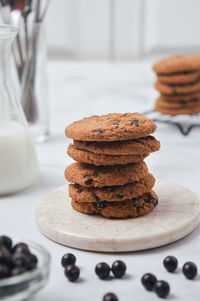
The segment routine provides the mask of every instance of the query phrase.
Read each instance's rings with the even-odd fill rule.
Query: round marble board
[[[71,206],[71,202],[68,193],[68,185],[64,185],[49,193],[40,201],[36,210],[36,222],[41,232],[47,237],[63,245],[86,250],[104,252],[118,252],[142,250],[156,247],[171,243],[185,236],[193,231],[197,226],[200,220],[200,202],[196,196],[190,191],[184,187],[167,181],[157,180],[154,189],[158,195],[159,199],[159,204],[152,212],[142,217],[131,219],[107,219],[100,216],[86,215],[75,211]]]

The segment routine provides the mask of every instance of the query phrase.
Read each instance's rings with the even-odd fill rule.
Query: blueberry
[[[64,268],[69,265],[74,265],[76,262],[76,258],[73,254],[69,253],[66,254],[62,257],[61,264]]]
[[[197,274],[197,266],[192,262],[186,262],[183,267],[182,270],[182,271],[184,275],[187,279],[193,279]]]
[[[1,246],[0,249],[0,263],[5,264],[9,264],[11,259],[11,254],[9,250],[4,246]]]
[[[112,293],[107,293],[105,296],[104,294],[103,301],[118,301],[118,299],[116,295]]]
[[[99,263],[98,263],[95,268],[95,272],[99,278],[104,280],[108,278],[110,273],[110,268],[108,264],[103,262]]]
[[[164,259],[163,264],[165,268],[166,268],[168,272],[174,272],[176,269],[178,265],[178,260],[173,256],[168,256]]]
[[[35,268],[36,268],[38,261],[37,257],[35,256],[37,255],[31,254],[32,255],[28,256],[28,269],[31,270]]]
[[[5,264],[0,264],[0,279],[2,279],[8,277],[10,272],[9,267]]]
[[[13,253],[23,253],[28,255],[32,254],[31,253],[27,244],[20,242],[22,243],[17,243],[13,248]]]
[[[22,267],[26,269],[28,269],[29,263],[29,256],[25,254],[21,253],[14,253],[11,258],[13,266],[16,267]]]
[[[161,281],[158,281],[155,283],[154,290],[158,297],[163,298],[167,297],[167,296],[169,293],[170,289],[169,284],[165,281],[159,280]]]
[[[157,280],[155,276],[154,275],[150,273],[146,273],[146,275],[145,273],[141,279],[141,281],[146,290],[151,291],[154,289],[155,284]]]
[[[80,269],[77,266],[73,265],[68,265],[65,269],[65,275],[68,279],[69,280],[72,282],[76,281],[79,277],[80,273]]]
[[[17,267],[13,269],[12,268],[11,275],[12,276],[16,276],[22,274],[26,272],[26,269],[22,267]]]
[[[10,250],[12,246],[12,241],[10,237],[3,235],[1,236],[0,237],[0,246],[4,246]]]
[[[116,278],[122,278],[124,275],[126,271],[126,265],[123,261],[117,260],[119,261],[115,261],[112,265],[112,272]]]

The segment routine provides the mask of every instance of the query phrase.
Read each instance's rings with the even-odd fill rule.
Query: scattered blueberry
[[[168,272],[174,272],[176,269],[178,265],[178,259],[177,261],[176,257],[172,256],[168,256],[164,259],[163,264],[165,268],[166,268]]]
[[[73,265],[68,265],[65,269],[65,275],[68,279],[68,280],[72,282],[76,281],[79,277],[80,273],[80,269],[77,266]]]
[[[126,271],[126,264],[122,261],[119,260],[115,261],[112,265],[112,269],[111,267],[112,272],[116,278],[122,278],[124,275]]]
[[[182,271],[184,275],[187,279],[193,279],[197,274],[197,266],[192,262],[186,262],[183,266]]]
[[[76,258],[73,254],[69,253],[66,254],[62,257],[61,264],[64,268],[69,265],[74,265],[76,262]]]
[[[169,293],[170,289],[169,284],[165,281],[159,280],[161,281],[158,281],[155,283],[154,290],[158,297],[162,298],[166,298]]]
[[[110,268],[108,264],[103,262],[99,263],[98,263],[95,268],[95,272],[100,279],[104,280],[108,278],[110,273]]]
[[[112,293],[107,293],[105,296],[104,294],[103,301],[118,301],[118,299],[116,295]]]
[[[154,289],[155,284],[157,280],[157,279],[154,275],[150,273],[145,273],[147,274],[144,274],[141,280],[142,283],[146,290],[151,291]]]

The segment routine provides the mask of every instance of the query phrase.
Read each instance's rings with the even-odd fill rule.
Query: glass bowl
[[[0,280],[0,301],[18,301],[25,300],[36,293],[45,286],[48,280],[50,264],[50,254],[40,245],[33,242],[21,240],[29,246],[31,252],[37,256],[38,260],[38,264],[36,269],[24,273],[13,277],[7,278]]]

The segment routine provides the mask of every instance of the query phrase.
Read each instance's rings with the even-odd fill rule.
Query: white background
[[[189,53],[193,52],[198,53],[200,48],[200,20],[199,16],[200,8],[200,0],[51,0],[49,11],[46,20],[46,28],[50,55],[56,56],[80,59],[116,59],[121,60],[136,59],[148,56],[154,56],[178,53]]]

